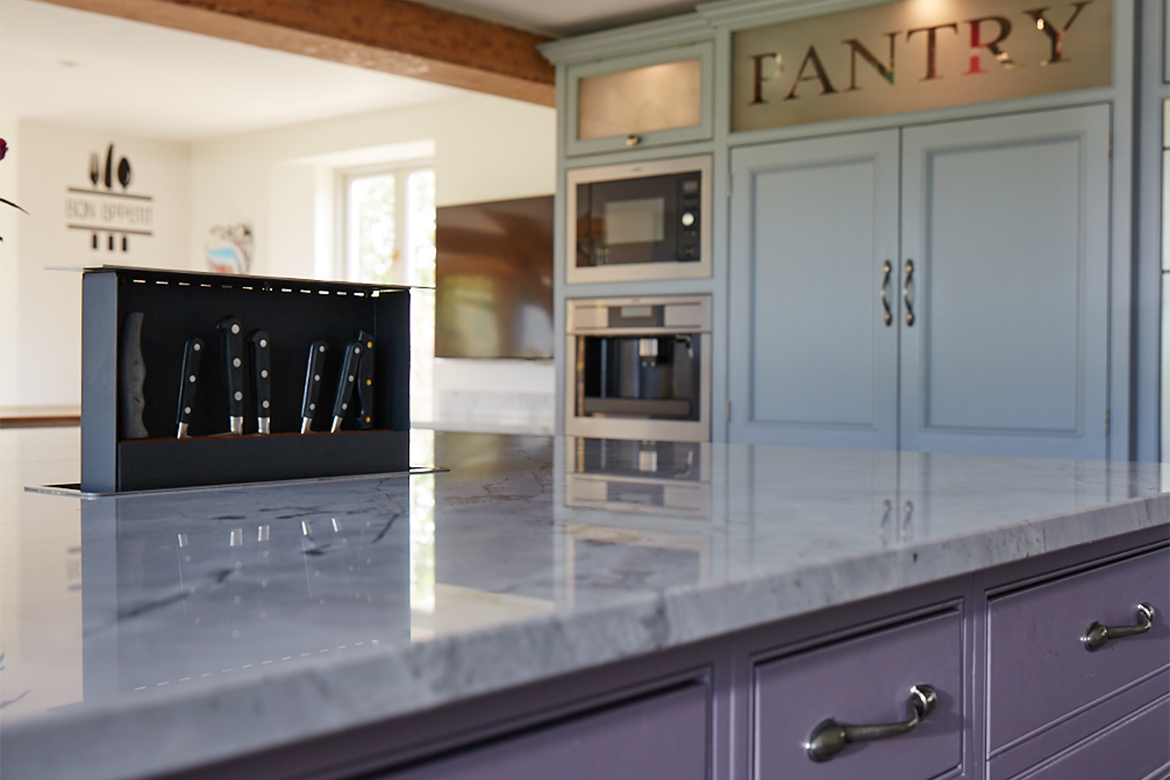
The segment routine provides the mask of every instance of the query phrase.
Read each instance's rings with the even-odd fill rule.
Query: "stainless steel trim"
[[[937,702],[937,694],[931,686],[924,684],[911,686],[911,696],[909,701],[912,711],[910,719],[901,722],[877,725],[843,725],[830,718],[823,721],[814,728],[805,746],[809,758],[815,762],[824,762],[830,760],[849,744],[862,741],[881,739],[904,734],[914,729],[923,718],[933,710]]]
[[[1136,608],[1139,624],[1135,626],[1113,627],[1105,626],[1095,621],[1087,628],[1082,640],[1086,650],[1093,652],[1104,646],[1108,641],[1143,634],[1150,630],[1156,613],[1153,607],[1147,603],[1139,603]]]

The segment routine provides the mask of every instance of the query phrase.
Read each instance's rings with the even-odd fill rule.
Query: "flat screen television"
[[[538,197],[441,207],[436,210],[436,253],[435,356],[442,358],[504,358],[545,359],[553,357],[553,195]]]

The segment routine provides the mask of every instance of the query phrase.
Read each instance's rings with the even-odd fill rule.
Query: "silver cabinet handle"
[[[640,144],[642,140],[641,136],[637,134],[629,134],[626,138],[626,143],[627,147],[632,147],[636,146]]]
[[[915,315],[913,311],[910,289],[912,282],[914,267],[912,259],[906,259],[904,267],[905,274],[902,294],[903,300],[906,311],[905,318],[905,325],[912,326],[915,320]]]
[[[1150,630],[1155,614],[1154,608],[1147,603],[1139,603],[1137,607],[1137,616],[1140,624],[1135,626],[1113,627],[1107,627],[1095,621],[1088,627],[1082,640],[1086,649],[1091,652],[1098,650],[1105,645],[1108,641],[1146,633]]]
[[[923,684],[911,687],[910,705],[913,711],[912,717],[906,721],[888,724],[865,726],[843,725],[830,718],[823,721],[813,729],[805,746],[810,759],[816,762],[824,762],[830,760],[849,743],[887,738],[909,732],[928,714],[933,710],[937,702],[937,694],[931,686]]]
[[[891,325],[893,317],[887,294],[892,271],[892,265],[889,259],[884,261],[882,268],[883,276],[880,292],[881,302],[884,310],[883,321],[887,327]]]

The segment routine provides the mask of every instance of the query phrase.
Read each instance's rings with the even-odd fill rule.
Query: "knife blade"
[[[258,428],[258,434],[269,434],[271,417],[270,340],[266,330],[253,330],[248,337],[251,352],[253,371],[253,391],[255,399]]]
[[[141,342],[144,313],[140,311],[126,313],[122,327],[118,352],[118,372],[119,430],[122,439],[141,439],[150,436],[142,418],[145,406],[144,389],[146,371]]]
[[[358,330],[357,340],[363,345],[364,349],[360,359],[357,375],[357,389],[360,406],[359,412],[355,419],[355,428],[362,430],[367,430],[373,428],[372,421],[374,413],[374,388],[373,384],[374,366],[374,344],[373,337],[363,330]]]
[[[302,434],[310,433],[317,402],[319,397],[324,357],[329,345],[321,339],[310,344],[303,396],[301,418],[302,416],[301,430]]]
[[[222,339],[230,429],[231,435],[243,435],[244,400],[243,333],[239,318],[229,315],[220,320],[217,326]]]
[[[177,417],[177,438],[188,438],[188,428],[196,395],[197,383],[201,356],[205,345],[201,338],[195,337],[188,340],[185,345],[179,394]]]
[[[357,341],[348,343],[339,379],[333,410],[333,419],[330,433],[335,433],[339,431],[354,391],[358,364],[364,351],[363,344]]]

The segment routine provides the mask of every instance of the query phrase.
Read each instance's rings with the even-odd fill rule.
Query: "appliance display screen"
[[[604,206],[604,219],[605,243],[610,246],[625,244],[654,243],[663,241],[665,237],[665,221],[666,203],[664,197],[655,197],[627,200],[605,201]]]

